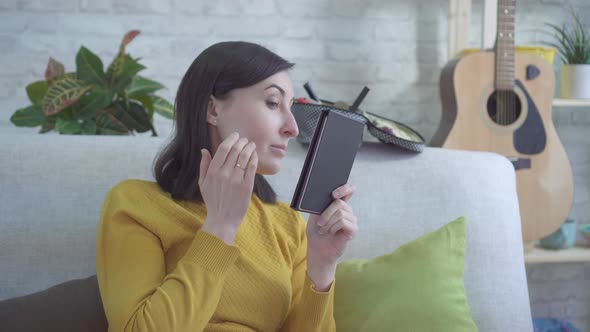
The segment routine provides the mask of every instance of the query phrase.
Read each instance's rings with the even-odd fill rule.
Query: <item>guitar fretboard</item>
[[[498,0],[497,26],[497,30],[495,50],[495,84],[496,90],[512,90],[514,86],[515,70],[515,56],[514,43],[515,21],[515,0]]]

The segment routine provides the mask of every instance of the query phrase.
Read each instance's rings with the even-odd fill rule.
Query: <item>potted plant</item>
[[[547,24],[554,31],[554,42],[547,43],[557,49],[560,57],[563,62],[561,73],[561,98],[571,98],[590,99],[590,32],[585,29],[579,17],[574,10],[571,10],[571,22],[567,25],[560,27],[553,24]]]
[[[34,127],[41,126],[40,133],[45,133],[54,130],[62,134],[103,135],[129,135],[151,131],[153,137],[158,135],[153,125],[153,116],[154,112],[168,118],[173,118],[174,108],[169,102],[154,93],[165,87],[161,84],[136,74],[146,68],[139,63],[137,58],[132,58],[124,49],[141,31],[133,30],[126,33],[120,45],[118,53],[105,71],[99,57],[83,46],[76,53],[76,72],[66,72],[63,64],[50,57],[45,74],[45,79],[31,83],[25,88],[32,105],[18,110],[9,118],[14,125],[24,127]]]

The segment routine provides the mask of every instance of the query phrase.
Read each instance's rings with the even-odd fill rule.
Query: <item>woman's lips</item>
[[[284,145],[272,145],[271,147],[273,151],[284,156],[285,154],[286,156],[286,146]]]

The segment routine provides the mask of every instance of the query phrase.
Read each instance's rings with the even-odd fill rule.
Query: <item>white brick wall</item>
[[[583,331],[589,331],[588,318],[590,311],[590,287],[588,287],[590,280],[590,265],[582,263],[565,263],[555,265],[547,264],[527,266],[527,271],[530,297],[532,305],[531,309],[536,316],[543,317],[565,317],[572,322]]]
[[[112,59],[123,33],[131,29],[139,29],[143,32],[128,48],[132,55],[143,58],[142,62],[148,67],[144,74],[165,84],[168,88],[162,95],[172,100],[182,74],[200,51],[214,42],[230,39],[242,39],[261,43],[298,64],[292,73],[298,95],[305,96],[301,84],[309,79],[325,99],[352,101],[365,84],[372,88],[362,108],[408,123],[430,139],[441,115],[438,88],[439,69],[447,62],[447,1],[333,0],[233,0],[199,1],[193,0],[1,0],[0,7],[0,130],[28,130],[14,127],[9,123],[9,116],[19,107],[28,105],[24,88],[28,82],[42,78],[47,60],[51,56],[63,62],[68,70],[74,69],[75,53],[82,44],[97,53],[106,65]],[[588,285],[590,272],[589,264],[547,264],[527,266],[533,314],[537,316],[557,316],[574,320],[583,330],[590,331],[590,294]],[[590,112],[586,109],[554,109],[554,121],[572,162],[576,184],[575,204],[571,215],[580,222],[590,223]],[[586,0],[519,0],[517,11],[517,44],[538,44],[545,39],[543,22],[561,23],[565,16],[561,7],[570,3],[577,5],[586,22],[590,22],[590,2]],[[474,0],[470,35],[471,46],[479,47],[482,0]],[[157,117],[156,127],[162,136],[170,133],[170,121]]]

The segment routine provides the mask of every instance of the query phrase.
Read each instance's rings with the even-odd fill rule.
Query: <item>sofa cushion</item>
[[[370,260],[360,259],[347,260],[339,264],[337,268],[335,288],[335,320],[339,332],[352,331],[478,331],[472,319],[463,283],[466,234],[466,219],[462,217],[436,230],[404,245],[393,252]]]
[[[0,301],[0,330],[8,332],[17,331],[25,331],[29,332],[44,331],[79,332],[83,331],[100,332],[107,331],[107,323],[100,296],[96,276],[91,276],[83,279],[72,280],[56,285],[45,290],[28,295]]]

